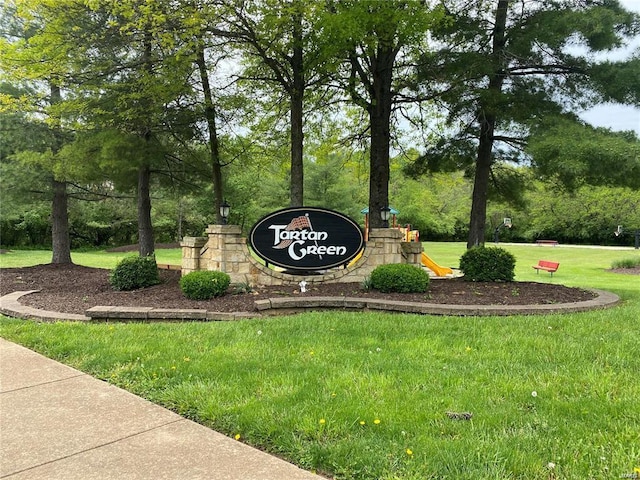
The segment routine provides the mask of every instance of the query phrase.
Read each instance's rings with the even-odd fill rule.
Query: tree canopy
[[[508,0],[465,2],[444,2],[449,21],[438,23],[432,31],[432,36],[440,42],[438,48],[424,55],[418,72],[423,89],[436,97],[447,113],[447,128],[440,140],[426,147],[424,154],[413,168],[414,174],[425,170],[464,169],[475,178],[468,244],[469,248],[484,243],[486,220],[486,206],[492,179],[498,188],[502,183],[496,166],[503,162],[529,160],[525,148],[534,128],[544,119],[568,113],[605,100],[618,100],[637,104],[637,83],[629,80],[637,70],[636,60],[614,62],[598,61],[593,53],[613,49],[638,32],[638,16],[626,11],[616,1],[586,2],[575,0],[533,2],[512,2]],[[615,78],[620,89],[606,84]]]
[[[587,184],[639,189],[638,136],[592,128],[577,119],[576,112],[605,100],[640,106],[640,56],[615,61],[600,55],[624,44],[640,31],[639,16],[623,9],[617,0],[544,0],[536,3],[499,0],[425,2],[421,0],[357,1],[198,0],[191,2],[120,0],[10,0],[1,7],[0,66],[0,123],[25,128],[0,133],[2,169],[18,181],[18,164],[48,176],[46,191],[52,201],[54,258],[69,262],[68,199],[80,190],[94,195],[136,196],[139,254],[153,254],[154,234],[152,201],[170,191],[181,210],[198,190],[209,196],[208,214],[221,221],[218,207],[227,195],[234,197],[238,221],[255,217],[269,206],[333,203],[347,209],[345,198],[366,204],[373,213],[401,198],[436,206],[438,201],[424,192],[410,194],[389,189],[397,177],[410,172],[414,189],[428,189],[435,183],[423,173],[452,172],[450,187],[463,196],[469,190],[460,184],[461,171],[474,181],[467,229],[469,247],[485,243],[489,200],[506,201],[513,209],[523,208],[535,179],[551,179],[574,191]],[[412,214],[425,229],[439,229],[439,223],[416,209]],[[416,131],[426,132],[421,156],[411,152]],[[456,226],[445,230],[460,231],[460,208],[445,209]],[[256,189],[270,190],[271,200],[256,201]],[[341,172],[354,177],[351,196]],[[383,225],[378,215],[370,215],[373,228]],[[366,167],[353,159],[369,156]]]

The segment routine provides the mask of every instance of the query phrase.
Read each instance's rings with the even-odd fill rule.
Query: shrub
[[[253,290],[252,286],[247,282],[239,282],[230,285],[230,293],[234,295],[244,294],[249,293],[251,293]]]
[[[464,275],[464,280],[471,281],[500,282],[512,282],[515,276],[514,270],[516,261],[514,256],[504,249],[492,247],[475,247],[466,251],[462,256],[460,260],[460,268]]]
[[[615,261],[611,264],[613,269],[632,269],[640,266],[640,257],[629,257],[619,260]]]
[[[211,298],[224,295],[230,284],[230,279],[229,275],[223,272],[215,271],[193,271],[181,277],[179,284],[184,295],[188,298],[194,300],[207,300]]]
[[[429,284],[429,276],[427,272],[421,268],[410,264],[387,264],[376,267],[372,272],[369,278],[370,287],[385,293],[393,292],[406,293],[417,293],[426,292]]]
[[[136,256],[127,257],[120,261],[110,275],[109,281],[114,290],[125,291],[151,286],[160,283],[159,275],[156,261],[153,256],[144,257]]]

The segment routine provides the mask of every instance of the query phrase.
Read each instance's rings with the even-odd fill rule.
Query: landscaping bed
[[[515,282],[501,283],[467,282],[461,279],[433,279],[426,293],[414,294],[386,293],[363,289],[360,283],[343,283],[308,285],[304,294],[297,286],[261,286],[253,288],[250,292],[238,292],[232,287],[227,295],[206,301],[196,301],[185,298],[178,285],[180,271],[160,270],[161,284],[144,289],[128,292],[115,291],[109,286],[109,270],[73,265],[44,264],[31,267],[0,269],[0,296],[16,291],[35,290],[41,291],[21,298],[21,303],[37,308],[62,312],[83,314],[87,309],[97,305],[120,306],[145,306],[159,308],[203,309],[216,312],[251,312],[256,310],[254,302],[261,299],[283,296],[311,297],[316,296],[342,296],[366,298],[379,298],[400,301],[458,305],[534,305],[576,302],[592,299],[595,295],[591,291],[559,285],[555,278],[546,282]]]

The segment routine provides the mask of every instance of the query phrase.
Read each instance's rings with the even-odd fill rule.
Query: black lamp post
[[[389,222],[391,211],[391,209],[387,206],[383,207],[381,207],[380,211],[380,215],[383,222],[383,228],[389,228]]]
[[[226,226],[228,218],[230,211],[230,206],[225,199],[222,204],[220,206],[220,213],[222,220],[222,224]]]

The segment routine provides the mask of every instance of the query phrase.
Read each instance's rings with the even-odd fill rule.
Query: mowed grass
[[[57,323],[45,324],[2,318],[0,335],[147,398],[235,438],[284,457],[302,467],[342,479],[427,479],[431,478],[528,479],[640,478],[640,277],[606,272],[612,262],[639,252],[557,247],[503,246],[517,257],[517,280],[549,282],[611,290],[623,297],[623,304],[613,309],[576,314],[497,317],[443,317],[376,313],[320,312],[228,323],[104,324]],[[438,264],[456,266],[465,245],[425,243],[425,250]],[[531,266],[541,259],[561,262],[555,275],[536,274]],[[461,413],[473,414],[469,420],[454,418]]]
[[[71,253],[72,260],[75,264],[99,268],[112,269],[125,257],[137,255],[137,252],[110,252],[103,250],[96,250],[92,251],[75,251]],[[52,252],[47,250],[28,250],[12,249],[0,255],[0,268],[15,268],[31,266],[50,263],[52,258]],[[181,265],[181,249],[176,248],[174,249],[160,249],[156,250],[155,254],[157,262],[161,264],[166,264]]]

